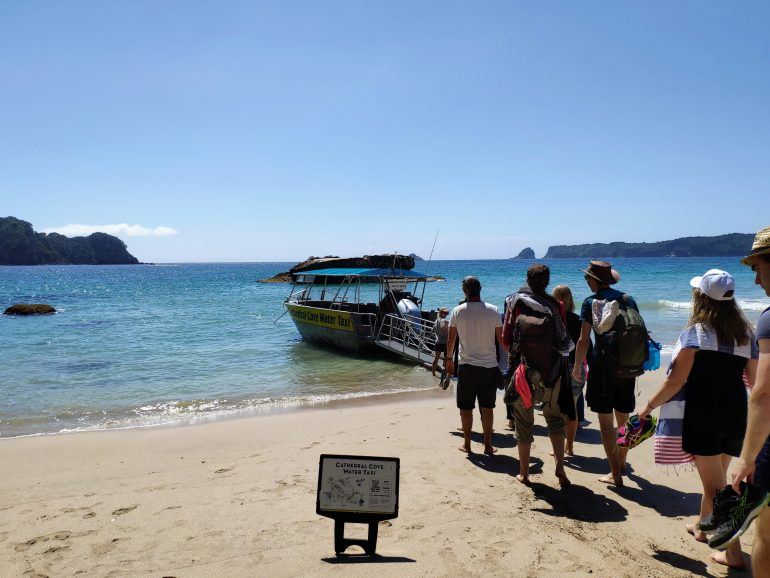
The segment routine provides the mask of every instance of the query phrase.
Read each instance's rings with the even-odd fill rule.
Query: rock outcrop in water
[[[3,311],[5,315],[37,315],[52,314],[56,312],[55,308],[47,304],[15,304]]]
[[[606,258],[629,257],[691,257],[742,256],[749,253],[753,242],[754,234],[733,233],[724,235],[707,237],[687,237],[666,241],[647,243],[628,243],[622,242],[570,245],[550,246],[544,258]]]
[[[512,259],[527,260],[532,260],[536,259],[535,253],[532,248],[528,247],[522,250],[521,250],[519,254]]]
[[[13,217],[0,218],[0,265],[96,264],[139,264],[138,260],[128,252],[125,243],[116,237],[103,233],[94,233],[86,237],[77,237],[71,238],[55,233],[50,234],[35,232],[30,223]]]

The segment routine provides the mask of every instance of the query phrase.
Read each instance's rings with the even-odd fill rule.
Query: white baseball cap
[[[697,276],[691,279],[690,284],[693,287],[699,289],[711,299],[719,301],[723,301],[734,300],[735,282],[733,277],[730,273],[716,269],[711,269],[701,276]]]

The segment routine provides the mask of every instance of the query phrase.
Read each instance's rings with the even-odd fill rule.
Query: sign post
[[[398,502],[400,458],[322,454],[320,458],[316,510],[317,514],[334,519],[335,554],[340,557],[350,545],[360,545],[368,556],[375,555],[379,521],[398,518]],[[365,523],[369,526],[367,539],[345,539],[344,534],[345,523]]]

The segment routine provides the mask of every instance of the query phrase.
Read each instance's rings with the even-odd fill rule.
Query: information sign
[[[374,554],[377,537],[377,523],[382,520],[396,518],[398,514],[398,501],[400,462],[399,458],[321,454],[320,459],[316,510],[318,514],[335,519],[335,551],[340,555],[349,545],[361,545],[368,555]],[[369,523],[369,540],[344,540],[344,526],[346,522]]]

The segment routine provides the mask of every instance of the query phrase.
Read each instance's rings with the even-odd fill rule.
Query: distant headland
[[[94,233],[86,237],[75,237],[71,238],[55,233],[48,234],[34,231],[32,225],[25,221],[10,216],[0,219],[0,265],[96,264],[139,264],[138,260],[127,251],[126,244],[116,237],[103,233]]]
[[[751,234],[734,233],[716,236],[684,237],[666,241],[635,243],[619,242],[570,245],[558,245],[549,247],[543,258],[608,258],[631,257],[705,257],[742,256],[748,254],[751,248],[754,236]],[[531,257],[520,255],[516,258],[534,258],[533,252]]]

